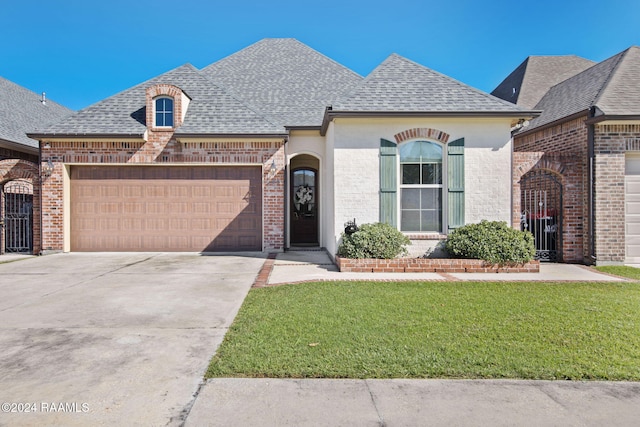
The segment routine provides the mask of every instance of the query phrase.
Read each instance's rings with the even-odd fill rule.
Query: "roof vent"
[[[46,93],[44,92],[42,92],[41,103],[44,105],[46,105]]]

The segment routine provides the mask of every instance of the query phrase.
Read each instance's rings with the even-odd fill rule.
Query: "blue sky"
[[[640,45],[640,3],[636,0],[540,0],[536,2],[460,0],[439,1],[417,0],[351,0],[310,2],[302,0],[209,0],[113,0],[102,2],[90,0],[0,0],[2,53],[0,57],[0,75],[37,93],[45,91],[48,97],[72,109],[80,109],[185,63],[201,68],[266,37],[293,37],[362,75],[366,75],[391,53],[396,53],[482,90],[489,92],[529,55],[578,55],[596,61],[601,61],[633,45]]]

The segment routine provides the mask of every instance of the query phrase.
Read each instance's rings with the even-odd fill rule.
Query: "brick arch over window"
[[[172,98],[174,103],[174,128],[181,127],[184,108],[187,108],[187,105],[183,105],[184,100],[188,102],[188,98],[179,87],[167,84],[159,84],[146,88],[146,122],[149,129],[153,128],[155,124],[154,113],[154,105],[155,99],[162,96]]]
[[[412,139],[426,138],[428,139],[437,141],[445,144],[448,142],[450,135],[442,131],[436,129],[430,128],[414,128],[405,130],[393,136],[398,144],[402,142]]]
[[[9,182],[15,180],[25,180],[30,182],[33,186],[33,254],[39,254],[42,248],[41,241],[41,189],[38,165],[30,161],[18,159],[8,159],[0,161],[0,187],[3,191],[0,192],[0,197],[4,196],[4,185]],[[0,252],[3,252],[4,246],[4,234],[0,232],[0,239],[3,239],[0,243],[1,248]],[[0,202],[0,210],[4,208]]]

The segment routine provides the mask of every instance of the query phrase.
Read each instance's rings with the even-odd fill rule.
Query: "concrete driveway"
[[[165,253],[89,254],[78,253],[53,255],[0,264],[0,421],[0,425],[179,425],[192,404],[211,356],[220,343],[264,261],[265,255],[260,253],[207,256],[196,254],[169,254]]]

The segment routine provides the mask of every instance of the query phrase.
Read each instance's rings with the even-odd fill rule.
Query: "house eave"
[[[640,115],[608,115],[604,114],[606,115],[601,115],[590,118],[584,122],[589,125],[594,124],[605,122],[625,122],[632,121],[636,122],[640,121]]]
[[[581,117],[588,116],[590,110],[586,109],[572,114],[542,125],[530,129],[522,130],[514,135],[519,137],[531,134],[535,132],[547,129],[562,123],[576,119]]]
[[[88,139],[86,138],[95,139],[144,139],[144,133],[28,133],[27,136],[38,141],[45,140],[76,139]]]
[[[321,135],[325,135],[329,124],[332,120],[338,117],[349,118],[380,118],[384,117],[399,118],[426,117],[438,117],[463,118],[467,117],[471,118],[514,118],[531,119],[538,116],[543,112],[536,110],[510,111],[413,111],[336,111],[328,107],[325,113],[321,129]]]
[[[288,137],[288,133],[184,133],[180,134],[176,133],[174,135],[177,140],[190,140],[208,138],[221,139],[219,138],[234,139],[234,138],[241,139],[249,139],[253,138],[264,139],[285,139]]]
[[[3,139],[0,139],[0,146],[14,151],[38,155],[39,151],[37,147],[32,147],[24,144],[11,141]]]

